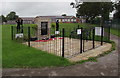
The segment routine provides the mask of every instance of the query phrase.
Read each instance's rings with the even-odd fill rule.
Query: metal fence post
[[[108,39],[110,42],[110,28],[112,25],[111,21],[110,24],[108,27],[108,32],[109,30],[108,35]]]
[[[79,29],[79,24],[78,27]]]
[[[83,28],[81,26],[81,30],[80,41],[80,53],[82,53],[82,38],[83,32]]]
[[[101,45],[103,45],[103,24],[101,27]]]
[[[93,28],[93,35],[92,33],[93,37],[93,50],[95,47],[95,42],[94,44],[95,34],[95,28]]]
[[[13,26],[11,26],[11,37],[13,41]]]
[[[28,45],[30,48],[30,27],[28,27]]]
[[[21,33],[23,33],[23,24],[22,27],[21,25],[22,29]]]
[[[83,48],[82,50],[83,50],[84,53],[85,41],[84,33],[82,33],[83,35],[82,39],[83,37],[83,46],[82,44]]]
[[[64,57],[64,37],[65,31],[63,27],[62,32],[62,38],[63,36],[62,43],[62,57]]]

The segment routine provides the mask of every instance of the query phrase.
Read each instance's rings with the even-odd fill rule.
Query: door
[[[48,31],[48,22],[41,22],[41,35],[47,35]]]

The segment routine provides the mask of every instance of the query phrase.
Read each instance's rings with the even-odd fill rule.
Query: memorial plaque
[[[41,35],[47,35],[48,31],[47,33],[48,29],[48,22],[41,22]]]
[[[50,18],[38,16],[38,17],[35,18],[35,25],[36,23],[38,27],[37,28],[37,33],[36,34],[38,39],[40,40],[44,38],[49,38],[50,37],[50,33],[51,23],[51,19]]]

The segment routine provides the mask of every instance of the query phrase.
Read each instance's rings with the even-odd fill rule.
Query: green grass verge
[[[112,45],[111,49],[107,51],[102,54],[101,54],[98,56],[96,57],[100,57],[110,53],[116,49],[116,45],[114,41],[112,41],[108,42],[112,44]]]
[[[31,47],[30,48],[27,46],[16,42],[11,40],[11,32],[10,27],[11,25],[3,25],[5,26],[2,26],[2,52],[3,52],[2,57],[3,55],[2,59],[3,63],[1,64],[3,64],[3,68],[12,68],[16,67],[21,68],[25,67],[24,68],[28,67],[30,68],[37,67],[41,67],[50,66],[48,67],[55,66],[66,66],[76,64],[76,63],[70,63],[67,59],[59,57],[60,56],[56,56],[52,54],[46,53],[48,52],[41,51]],[[69,26],[71,28],[78,27],[78,24],[72,23],[73,24],[68,23],[68,24],[66,23],[64,24],[60,24],[61,28],[63,27],[67,29],[66,25],[67,26]],[[82,64],[82,63],[90,61],[96,62],[97,60],[96,58],[98,57],[91,57],[87,60],[83,60],[78,62],[76,62]],[[105,53],[105,54],[110,53],[113,49],[114,51],[115,46],[113,42],[111,42],[112,44],[112,49],[110,51],[106,52]],[[27,26],[35,27],[36,25],[33,24],[32,26],[31,24],[27,25],[25,24],[24,26],[28,27]],[[81,28],[82,26],[84,27],[85,25],[87,29],[87,26],[90,26],[86,24],[80,24]],[[13,26],[14,26],[16,25],[12,25]]]
[[[82,23],[59,23],[59,29],[62,33],[62,28],[66,29],[65,30],[65,34],[67,35],[71,34],[68,32],[72,32],[71,31],[76,29],[77,27],[78,29],[78,24],[80,28],[81,27],[85,28],[94,27],[94,25],[89,24],[85,23],[81,24]],[[54,24],[53,22],[51,25],[51,34],[54,34],[56,29],[55,25],[56,26],[55,22]]]
[[[111,34],[115,35],[120,37],[120,30],[119,29],[115,29],[111,28],[110,30]]]
[[[2,59],[3,63],[2,61],[3,68],[12,68],[17,67],[15,68],[31,67],[31,68],[36,67],[52,66],[66,66],[71,64],[67,59],[57,56],[56,56],[52,54],[46,53],[48,52],[41,51],[31,47],[29,47],[20,43],[18,43],[14,41],[11,40],[11,32],[10,28],[12,28],[8,25],[9,26],[5,25],[7,26],[2,26]]]
[[[96,25],[92,24],[94,25],[90,24],[84,23],[83,24],[79,23],[61,23],[59,24],[60,30],[60,32],[62,32],[62,28],[66,29],[65,30],[65,37],[70,37],[71,34],[71,38],[79,39],[80,38],[79,34],[78,36],[76,31],[75,31],[78,27],[79,24],[79,27],[83,27],[83,28],[87,30],[85,31],[91,31],[89,29],[93,27],[94,27],[98,26]],[[56,26],[55,28],[55,23],[52,23],[51,26],[52,27],[51,30],[51,34],[54,34],[56,29],[55,30]],[[95,36],[95,39],[93,40],[97,41],[101,41],[101,37],[99,36]],[[104,36],[103,39],[104,42],[109,42],[108,38]],[[92,40],[92,30],[91,32],[91,36],[90,34],[91,38],[89,39],[88,37],[88,40]],[[71,32],[71,31],[74,31],[72,35]],[[62,36],[62,34],[61,34],[57,36]],[[83,34],[85,34],[86,35],[84,31]]]
[[[2,26],[0,26],[0,68],[2,68]]]

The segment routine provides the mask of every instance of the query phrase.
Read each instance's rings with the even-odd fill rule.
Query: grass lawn
[[[53,66],[65,66],[73,64],[71,63],[66,59],[58,56],[56,56],[52,54],[46,53],[48,52],[41,51],[31,47],[29,47],[20,43],[18,43],[14,41],[11,40],[11,26],[16,26],[14,25],[3,25],[2,28],[2,54],[3,52],[2,57],[3,64],[2,62],[3,68],[9,68],[20,67],[18,68],[27,67],[38,67]],[[65,30],[68,30],[69,27],[70,29],[73,28],[73,29],[78,27],[79,24],[80,27],[84,27],[86,28],[91,26],[95,26],[94,25],[86,24],[70,23],[60,23],[60,28],[61,30],[64,26]],[[27,27],[28,26],[34,27],[36,25],[32,24],[25,24],[27,25],[23,25]],[[55,24],[54,22],[53,24]]]
[[[62,32],[63,27],[65,29],[65,35],[66,37],[69,37],[71,34],[72,31],[74,31],[74,32],[76,35],[74,35],[74,36],[76,36],[77,39],[79,36],[77,34],[75,30],[78,28],[79,25],[79,28],[83,27],[83,28],[90,28],[90,27],[94,27],[95,25],[84,23],[82,25],[81,23],[61,23],[59,24],[59,31]],[[55,23],[52,23],[51,26],[54,25],[54,27],[51,27],[51,34],[54,34],[55,33],[55,30],[56,30]],[[59,34],[62,36],[62,33]],[[72,36],[73,36],[73,35]],[[74,38],[75,38],[75,37]]]
[[[15,25],[3,25],[2,28],[2,51],[3,55],[2,53],[3,68],[7,68],[20,67],[18,68],[25,67],[37,67],[52,66],[66,66],[71,64],[68,60],[58,56],[56,56],[52,54],[47,53],[43,51],[41,51],[31,47],[30,48],[27,46],[16,42],[11,40],[11,26],[17,26]],[[68,23],[62,24],[61,22],[60,27],[60,28],[64,28],[62,27],[66,28],[64,29],[78,27],[78,24],[76,23]],[[27,27],[28,26],[34,27],[36,25],[32,24],[26,24],[28,25],[23,25]],[[85,27],[86,25],[86,28],[88,24],[79,24],[80,26]]]
[[[5,25],[7,26],[2,26],[2,51],[3,55],[2,53],[3,68],[7,68],[20,67],[18,68],[25,67],[36,67],[51,66],[64,66],[72,64],[67,60],[63,58],[50,54],[47,53],[43,51],[41,51],[31,47],[30,48],[27,46],[16,42],[11,40],[11,32],[10,28],[11,28],[10,26],[12,25]],[[32,25],[27,25],[30,26]],[[26,24],[25,26],[27,26]]]
[[[2,67],[2,26],[0,26],[0,67]]]
[[[113,34],[120,37],[120,30],[119,29],[115,29],[111,28],[110,30],[111,34]]]
[[[59,23],[59,27],[60,29],[64,28],[65,30],[69,30],[73,29],[78,28],[78,26],[79,24],[79,27],[88,28],[92,26],[94,27],[95,25],[84,23],[83,24],[79,23]],[[53,25],[55,26],[55,23],[50,24]],[[52,29],[54,29],[53,27]]]

